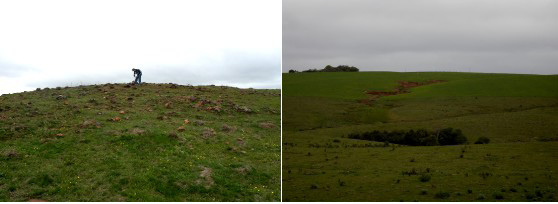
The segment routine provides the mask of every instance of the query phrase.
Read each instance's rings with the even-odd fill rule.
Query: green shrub
[[[423,182],[427,182],[431,180],[431,175],[429,174],[424,174],[419,177],[419,181]]]
[[[480,137],[479,137],[475,143],[476,144],[488,144],[490,141],[490,139],[486,137],[482,136]]]
[[[449,198],[451,194],[449,192],[445,192],[439,191],[441,192],[436,193],[434,197],[440,199],[445,199]]]
[[[380,131],[376,130],[362,133],[352,133],[348,134],[348,138],[352,139],[356,139],[389,143],[400,144],[404,145],[417,146],[425,146],[448,145],[455,145],[464,144],[467,142],[467,138],[463,134],[460,129],[447,128],[437,131],[428,131],[423,129],[403,131],[399,130],[393,131]]]
[[[503,193],[497,192],[493,194],[494,199],[500,200],[505,198],[504,197],[502,194]]]

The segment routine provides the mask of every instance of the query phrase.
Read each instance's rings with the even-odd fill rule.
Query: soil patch
[[[448,82],[445,80],[428,80],[430,81],[422,82],[421,82],[399,81],[399,86],[394,89],[396,90],[390,91],[366,91],[366,94],[368,94],[372,96],[368,99],[361,100],[362,103],[369,104],[379,98],[383,96],[388,96],[409,93],[411,88],[427,85],[445,82]]]

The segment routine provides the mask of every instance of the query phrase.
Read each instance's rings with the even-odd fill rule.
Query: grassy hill
[[[65,201],[280,201],[280,90],[262,90],[212,86],[183,86],[171,84],[143,84],[137,87],[121,83],[100,85],[46,89],[0,96],[0,201],[26,201],[30,200]]]
[[[283,75],[283,192],[285,201],[492,201],[556,201],[558,197],[558,180],[555,175],[558,169],[558,76],[502,74],[420,72],[416,73],[377,72],[362,72],[358,73],[300,73]],[[375,130],[384,131],[423,129],[434,131],[448,127],[460,129],[468,139],[469,144],[452,146],[407,146],[346,138],[348,134]],[[382,96],[367,94],[371,91],[391,92],[398,89],[402,81],[424,83],[433,80],[440,82],[411,88],[396,95]],[[489,137],[490,144],[472,144],[480,137]]]

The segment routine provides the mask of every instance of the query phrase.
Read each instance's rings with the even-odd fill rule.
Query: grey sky
[[[224,85],[245,88],[281,88],[280,68],[281,64],[281,0],[193,0],[189,1],[177,0],[98,0],[92,1],[58,0],[47,1],[37,0],[22,0],[20,1],[0,1],[0,94],[33,90],[38,88],[100,83],[127,83],[133,80],[132,68],[140,68],[143,72],[143,81],[153,83],[170,83],[201,85]]]
[[[551,0],[372,0],[283,0],[283,72],[292,69],[322,68],[326,65],[337,65],[344,64],[356,66],[362,70],[371,71],[383,70],[390,71],[459,71],[552,74],[558,74],[558,16],[558,1]]]

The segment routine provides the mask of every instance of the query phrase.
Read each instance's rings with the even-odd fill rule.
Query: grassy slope
[[[446,192],[451,196],[446,200],[461,201],[472,201],[483,197],[487,200],[496,200],[495,195],[500,194],[508,201],[531,200],[556,200],[558,189],[558,181],[553,175],[558,169],[558,142],[539,142],[543,140],[558,140],[558,76],[544,76],[501,74],[451,73],[412,73],[367,72],[363,73],[331,73],[285,74],[283,78],[283,114],[284,168],[284,199],[292,201],[298,200],[375,201],[436,201],[435,193]],[[445,127],[461,128],[470,141],[484,135],[492,139],[492,144],[442,147],[394,147],[354,148],[354,144],[362,145],[372,143],[342,138],[346,134],[357,131],[421,128],[434,129]],[[398,81],[423,81],[427,80],[449,80],[445,83],[413,88],[411,93],[380,98],[372,107],[357,103],[357,99],[366,98],[365,90],[390,90],[396,86]],[[417,176],[403,176],[401,172],[408,171],[413,168],[420,170],[431,169],[432,181],[420,182]],[[464,158],[459,156],[464,149]],[[427,191],[426,195],[421,195],[421,191]],[[490,176],[480,177],[487,172]],[[510,193],[510,187],[517,191]],[[467,193],[468,188],[474,193]]]
[[[41,199],[51,201],[280,201],[280,90],[257,90],[226,87],[203,87],[181,86],[172,89],[168,84],[145,84],[136,88],[127,88],[122,84],[115,85],[91,86],[45,90],[0,96],[0,193],[0,201],[25,201],[31,199]],[[238,111],[234,106],[244,106],[257,112],[250,114]],[[205,139],[201,134],[213,128],[216,134]],[[98,121],[99,127],[93,125],[82,127],[85,121]],[[224,125],[236,127],[236,131],[226,131],[222,129]],[[195,106],[200,100],[209,100],[214,103]],[[206,110],[216,106],[220,106],[221,112]],[[261,127],[262,123],[272,123],[275,127]],[[116,116],[122,119],[116,122],[107,120]],[[56,100],[57,95],[64,95],[68,99]],[[185,132],[176,131],[179,126],[184,126]],[[171,132],[177,132],[176,137],[170,136]],[[196,125],[195,121],[205,123]],[[185,124],[187,118],[191,123]]]

